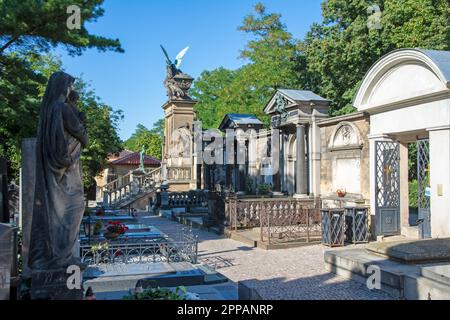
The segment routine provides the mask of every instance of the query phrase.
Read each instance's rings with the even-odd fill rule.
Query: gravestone
[[[11,226],[4,224],[0,224],[0,300],[9,300],[10,296],[11,276],[11,272],[13,260],[13,230]]]
[[[31,274],[28,264],[28,256],[30,244],[30,239],[33,209],[35,186],[35,181],[36,177],[35,173],[36,169],[36,138],[28,138],[22,140],[22,153],[20,191],[21,206],[19,220],[19,225],[22,229],[23,233],[22,254],[23,270],[22,276],[30,278]]]

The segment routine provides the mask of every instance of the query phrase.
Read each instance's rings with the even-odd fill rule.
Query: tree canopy
[[[65,47],[69,54],[76,55],[80,55],[86,48],[96,48],[101,51],[112,50],[119,52],[123,52],[119,40],[110,39],[95,35],[89,33],[85,27],[85,23],[95,21],[105,13],[101,6],[104,0],[49,0],[45,1],[29,0],[2,0],[0,3],[0,15],[2,18],[0,21],[0,54],[4,54],[6,50],[24,51],[28,51],[32,50],[39,53],[46,52],[59,45]],[[67,13],[67,7],[75,5],[80,8],[80,29],[76,29],[69,30],[67,26],[67,22],[71,15]]]
[[[162,150],[162,145],[164,126],[164,120],[160,119],[154,124],[152,129],[147,129],[143,124],[138,124],[136,129],[132,136],[123,143],[124,148],[132,151],[137,152],[141,151],[144,146],[145,154],[161,160]]]
[[[96,48],[101,51],[110,50],[123,52],[119,41],[90,34],[84,26],[86,22],[93,22],[103,15],[102,0],[51,0],[47,1],[27,0],[20,1],[2,0],[0,4],[0,71],[0,143],[0,156],[6,154],[8,161],[9,178],[17,179],[20,165],[20,145],[23,138],[36,136],[40,105],[49,76],[54,72],[63,69],[61,61],[50,52],[55,46],[62,46],[72,55],[79,55],[88,48]],[[122,112],[103,104],[92,89],[90,89],[82,79],[77,79],[75,85],[80,94],[79,108],[87,114],[87,130],[90,137],[90,146],[83,152],[82,161],[86,189],[92,185],[93,178],[101,169],[104,164],[107,154],[118,151],[121,147],[117,132],[118,123],[122,117]],[[81,17],[80,29],[69,30],[67,26],[68,13],[66,8],[71,5],[79,5]]]
[[[248,63],[236,70],[229,70],[222,68],[202,72],[194,84],[190,94],[200,102],[195,107],[205,128],[217,127],[226,113],[253,113],[268,124],[267,117],[261,112],[276,88],[283,88],[311,90],[325,98],[333,101],[330,111],[331,116],[353,112],[352,101],[362,79],[373,63],[383,55],[397,48],[413,47],[448,50],[450,45],[450,27],[449,20],[450,8],[447,0],[380,0],[376,1],[358,0],[325,0],[322,4],[323,21],[312,25],[304,39],[295,39],[288,31],[279,14],[267,12],[263,4],[255,4],[254,13],[245,17],[239,30],[251,35],[251,39],[243,49],[240,56]],[[369,9],[377,4],[381,12],[380,24],[381,28],[370,27],[369,23],[372,13]]]

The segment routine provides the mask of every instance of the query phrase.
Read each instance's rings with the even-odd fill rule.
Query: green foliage
[[[414,180],[409,182],[409,207],[416,208],[418,208],[418,181],[416,180]]]
[[[90,34],[84,27],[85,23],[94,21],[103,15],[102,0],[55,0],[47,1],[25,0],[20,1],[2,0],[0,6],[0,75],[0,140],[4,142],[5,148],[0,147],[0,154],[7,154],[10,178],[17,179],[20,165],[20,145],[23,138],[36,136],[36,132],[41,100],[49,77],[53,72],[62,70],[61,60],[49,53],[52,48],[61,45],[72,55],[78,55],[88,48],[96,48],[101,51],[112,50],[119,52],[123,51],[118,40],[113,40]],[[81,95],[79,108],[87,114],[87,129],[91,142],[88,149],[84,151],[82,159],[85,187],[93,186],[93,177],[101,171],[108,153],[119,151],[120,142],[116,133],[118,122],[122,117],[121,111],[115,111],[100,101],[81,79],[75,85]],[[81,9],[81,29],[69,30],[66,25],[68,17],[67,7],[71,5],[78,5]]]
[[[245,184],[246,194],[249,195],[253,194],[253,181],[251,177],[250,176],[246,176]]]
[[[203,124],[203,128],[216,128],[226,113],[250,113],[256,115],[268,125],[268,117],[262,111],[263,107],[273,94],[275,88],[299,88],[300,80],[303,75],[301,67],[305,61],[299,50],[298,43],[286,29],[285,25],[281,22],[280,15],[267,13],[263,4],[256,4],[255,13],[244,18],[243,24],[238,29],[250,35],[251,39],[241,53],[241,58],[249,62],[237,70],[232,71],[222,68],[203,72],[195,82],[190,95],[200,101],[195,107]]]
[[[163,134],[160,133],[164,131],[163,127],[164,123],[160,120],[155,123],[153,128],[149,130],[143,124],[138,124],[136,130],[130,138],[123,143],[123,148],[136,152],[140,152],[144,146],[145,154],[161,160],[162,150],[162,140]]]
[[[415,143],[412,143],[408,144],[408,172],[409,180],[412,180],[417,179],[417,144]]]
[[[302,45],[307,61],[307,72],[311,88],[317,93],[333,101],[331,114],[335,115],[347,113],[353,111],[352,100],[366,72],[381,56],[395,49],[402,48],[416,47],[448,50],[450,45],[449,15],[450,11],[447,0],[380,0],[376,1],[358,0],[326,0],[322,5],[323,22],[312,26]],[[379,4],[381,11],[381,29],[367,28],[368,17],[367,8],[374,4]]]
[[[255,5],[255,13],[245,17],[239,30],[250,35],[251,39],[241,53],[241,57],[247,61],[246,65],[236,70],[219,69],[203,72],[195,82],[190,94],[199,101],[196,108],[205,128],[217,127],[226,113],[253,113],[267,124],[269,119],[261,112],[276,88],[307,89],[333,101],[330,111],[331,115],[345,114],[355,111],[352,102],[362,79],[370,67],[383,55],[397,48],[416,47],[445,50],[450,49],[450,32],[448,0],[325,0],[322,5],[323,22],[313,24],[303,40],[294,39],[282,22],[279,14],[266,12],[264,5],[260,4]],[[381,10],[381,29],[368,28],[369,15],[366,9],[377,3]]]
[[[112,50],[119,52],[123,52],[119,40],[115,40],[90,34],[85,27],[86,23],[93,22],[103,15],[104,11],[101,6],[104,0],[50,0],[46,1],[26,0],[2,0],[0,3],[0,15],[2,18],[0,21],[0,56],[7,50],[22,50],[38,52],[47,52],[58,45],[64,46],[70,55],[80,55],[86,48],[96,48],[101,51]],[[81,28],[72,30],[67,29],[67,21],[70,15],[67,12],[67,6],[76,5],[81,9]]]
[[[119,125],[124,116],[122,110],[114,110],[109,106],[101,102],[95,94],[94,90],[89,87],[82,79],[77,79],[74,85],[74,89],[79,92],[80,98],[77,108],[86,114],[86,127],[89,139],[89,144],[83,151],[81,159],[83,170],[83,175],[84,185],[86,189],[92,187],[95,183],[94,177],[101,173],[107,162],[107,158],[109,154],[119,152],[122,148],[121,141],[117,133]]]
[[[269,194],[270,189],[270,185],[266,183],[262,183],[258,185],[258,194],[261,196],[265,196]]]
[[[51,55],[45,55],[43,56],[32,53],[11,53],[4,56],[0,55],[0,138],[5,144],[6,148],[0,147],[0,154],[6,154],[8,159],[9,171],[10,177],[17,178],[20,165],[20,151],[21,139],[36,136],[36,130],[39,114],[41,98],[44,92],[48,75],[61,68],[61,62]]]
[[[185,287],[178,287],[173,291],[169,289],[165,288],[161,288],[152,288],[144,290],[142,293],[134,293],[124,297],[123,300],[186,300],[186,292],[187,292]]]

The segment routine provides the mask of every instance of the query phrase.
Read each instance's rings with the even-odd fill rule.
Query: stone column
[[[285,153],[285,134],[280,129],[280,166],[279,170],[280,174],[280,192],[282,192],[286,191],[286,182],[285,184],[286,179],[285,160],[286,160]]]
[[[409,234],[409,197],[408,174],[409,169],[408,162],[408,143],[399,143],[399,148],[400,158],[399,162],[400,186],[399,184],[400,192],[400,220],[401,234],[407,236],[417,238],[419,234]]]
[[[305,126],[299,123],[296,128],[296,144],[297,142],[296,149],[296,196],[302,196],[306,195],[307,188],[306,187],[306,168],[305,145]]]
[[[202,173],[202,164],[197,164],[196,167],[196,189],[199,190],[201,189]]]
[[[211,182],[210,174],[211,166],[206,164],[205,163],[204,170],[205,175],[204,178],[204,189],[206,190],[210,190],[210,186]]]
[[[279,132],[278,143],[277,153],[278,157],[278,168],[277,172],[273,177],[273,194],[276,195],[281,195],[281,172],[283,164],[282,162],[281,147],[280,142],[281,144],[281,131]],[[272,149],[271,154],[272,152],[272,158],[276,152]],[[271,139],[274,139],[274,134],[272,133]],[[274,143],[272,142],[271,141],[272,148],[274,147]]]
[[[444,127],[431,130],[429,131],[430,151],[430,174],[431,196],[430,202],[431,218],[431,230],[432,238],[441,238],[450,237],[450,162],[450,127]]]
[[[317,124],[316,119],[314,115],[312,119],[310,141],[311,147],[310,152],[310,156],[309,156],[311,164],[311,187],[310,191],[314,196],[316,198],[320,196],[320,178],[321,156],[321,136],[320,129]]]
[[[21,168],[20,191],[21,205],[21,209],[19,221],[21,222],[23,237],[22,250],[23,272],[23,276],[27,277],[32,275],[28,266],[28,256],[30,243],[33,208],[34,203],[36,162],[36,138],[22,139],[21,154],[22,152]]]

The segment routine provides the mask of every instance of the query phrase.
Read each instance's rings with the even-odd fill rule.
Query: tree
[[[258,3],[255,7],[255,13],[245,17],[243,23],[238,30],[250,34],[252,38],[241,52],[240,57],[249,63],[234,71],[222,68],[203,72],[195,82],[190,95],[200,101],[195,107],[205,128],[217,127],[225,114],[230,113],[253,113],[268,124],[268,118],[263,112],[263,108],[276,88],[298,88],[306,73],[302,72],[305,59],[299,50],[299,44],[286,29],[279,14],[267,13],[264,5]]]
[[[119,52],[123,51],[118,40],[113,40],[91,34],[85,29],[84,23],[94,21],[105,13],[101,7],[103,0],[54,0],[48,1],[26,0],[19,1],[9,0],[1,0],[0,5],[0,68],[0,140],[5,142],[5,147],[0,146],[0,155],[6,154],[8,159],[8,174],[10,178],[17,179],[20,162],[20,143],[23,138],[35,136],[41,99],[44,92],[48,77],[54,72],[62,69],[61,61],[50,54],[50,50],[58,45],[62,45],[72,55],[78,55],[88,48],[96,48],[101,51],[112,50]],[[66,25],[69,15],[66,8],[71,5],[78,5],[81,10],[81,20],[82,24],[80,29],[69,30]]]
[[[41,99],[45,89],[47,76],[61,68],[61,62],[49,55],[42,56],[30,53],[25,56],[18,57],[14,54],[10,54],[6,56],[0,56],[0,71],[2,75],[0,79],[0,140],[5,142],[5,150],[0,148],[0,154],[6,154],[8,159],[9,177],[17,179],[20,165],[20,145],[23,138],[36,136],[36,131],[39,114]]]
[[[142,150],[142,147],[144,147],[145,154],[161,160],[162,150],[162,137],[160,134],[160,130],[156,125],[150,130],[143,125],[142,124],[138,124],[136,129],[132,136],[123,143],[124,148],[134,152],[138,152]],[[161,123],[160,120],[154,124],[157,125]]]
[[[164,119],[159,119],[158,121],[154,123],[152,129],[150,129],[150,132],[153,133],[157,134],[162,138],[164,135]]]
[[[57,0],[47,1],[25,0],[18,1],[14,0],[2,0],[0,3],[0,11],[2,18],[0,21],[0,54],[4,54],[7,49],[12,50],[28,51],[32,50],[38,53],[47,52],[58,45],[64,46],[71,55],[80,55],[82,51],[88,48],[96,48],[102,51],[111,50],[119,52],[123,52],[118,39],[114,40],[90,34],[85,27],[85,23],[95,21],[105,13],[101,6],[104,0]],[[80,29],[69,30],[67,26],[67,22],[71,15],[67,13],[67,7],[77,5],[80,9],[80,20],[81,24]]]
[[[89,139],[89,144],[83,151],[81,158],[83,173],[84,186],[86,190],[96,184],[94,179],[103,169],[107,163],[108,154],[116,153],[122,150],[122,144],[117,132],[120,122],[123,118],[123,112],[120,110],[114,110],[109,106],[101,102],[95,94],[94,90],[89,87],[82,79],[78,78],[74,84],[74,88],[80,95],[80,99],[77,108],[86,115],[86,121],[85,125]]]
[[[449,49],[450,43],[449,15],[450,11],[447,0],[386,0],[375,1],[379,6],[381,13],[380,28],[369,28],[368,23],[369,15],[367,9],[374,5],[374,1],[356,0],[351,1],[343,0],[326,0],[322,5],[323,22],[319,24],[314,24],[302,44],[302,50],[306,53],[308,81],[315,92],[333,101],[331,114],[342,114],[354,111],[352,102],[360,83],[368,69],[383,55],[397,48],[419,47],[430,49]]]
[[[237,110],[238,106],[230,104],[230,96],[234,96],[231,93],[230,86],[236,77],[237,71],[232,71],[222,67],[211,71],[203,71],[200,76],[195,82],[190,94],[190,95],[199,102],[194,107],[197,112],[204,128],[217,128],[225,114],[231,112],[231,110]]]

